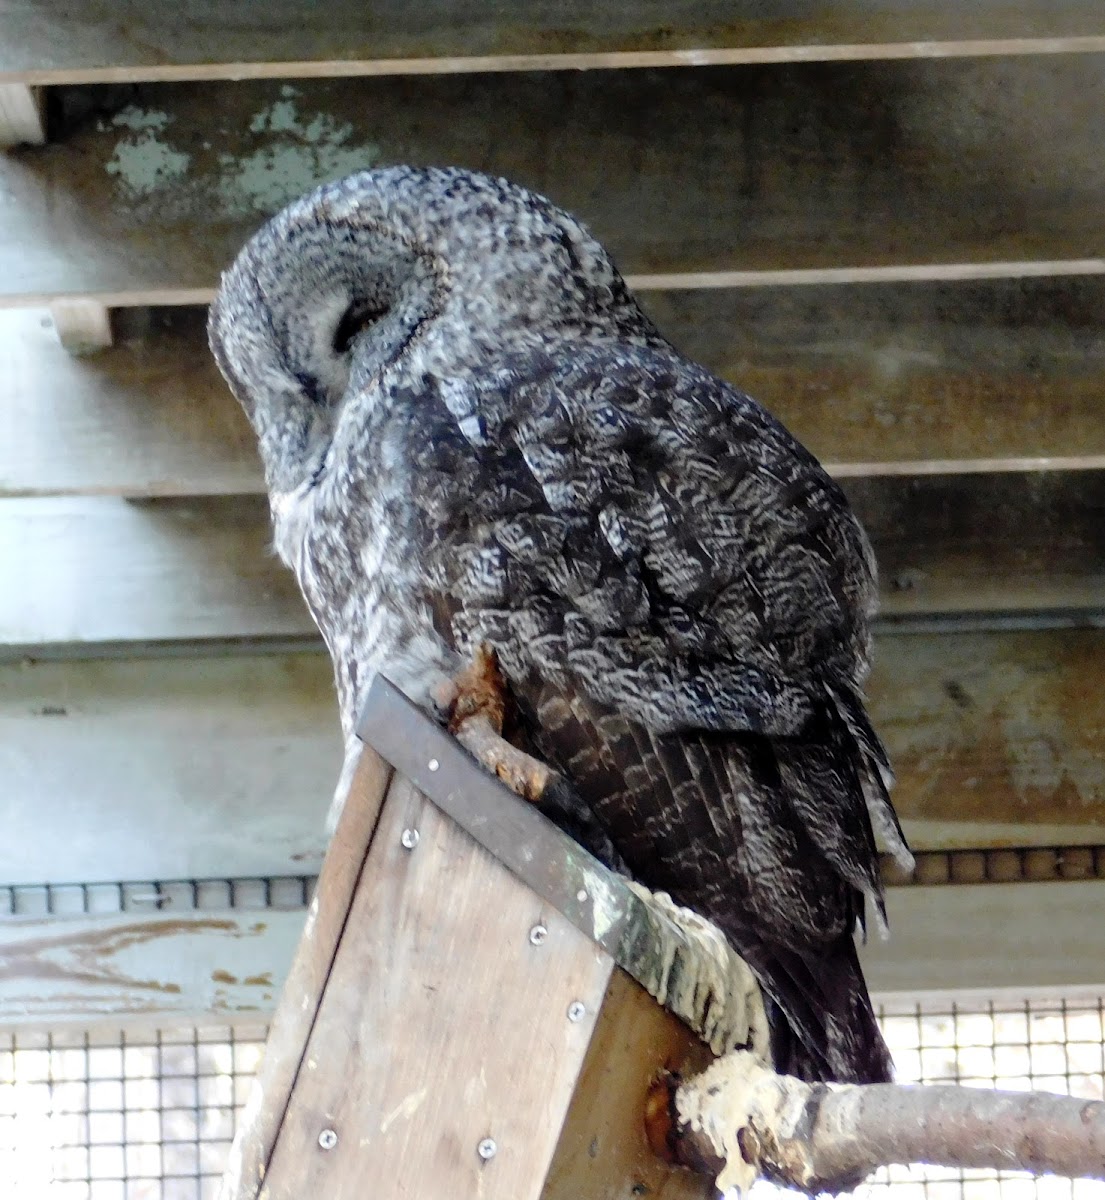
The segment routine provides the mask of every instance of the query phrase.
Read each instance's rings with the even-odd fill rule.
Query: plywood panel
[[[336,1200],[366,1195],[474,1195],[537,1200],[611,972],[611,960],[418,794],[394,789],[382,814],[259,1196],[273,1200],[317,1190]],[[549,931],[542,944],[532,945],[528,933],[538,923]],[[337,1143],[329,1150],[319,1149],[322,1129],[334,1130]],[[400,844],[405,827],[420,833],[413,850]],[[494,1142],[494,1154],[481,1157],[476,1148],[487,1138]],[[584,1006],[579,1020],[567,1017],[573,1001]]]
[[[66,90],[58,98],[57,143],[10,154],[0,166],[6,213],[0,240],[0,295],[13,304],[75,292],[122,304],[182,292],[203,297],[246,236],[266,215],[318,182],[383,162],[448,163],[501,173],[542,191],[590,222],[630,275],[648,275],[660,287],[670,273],[940,267],[1079,260],[1079,270],[1102,271],[1105,248],[1097,211],[1105,174],[1094,137],[1094,119],[1105,101],[1105,54],[1030,58],[632,72],[552,73],[206,85],[143,85],[121,90]]]
[[[1105,276],[1064,279],[653,292],[643,294],[646,308],[675,345],[763,402],[839,475],[1105,467],[1105,425],[1100,416],[1105,386]],[[7,390],[0,417],[0,495],[99,493],[137,496],[258,492],[263,485],[252,432],[209,358],[201,309],[115,310],[116,347],[80,361],[63,352],[40,310],[0,311],[0,368]]]
[[[1005,52],[1030,53],[1084,48],[1104,41],[1099,9],[1084,0],[1050,4],[1038,0],[1013,6],[992,2],[960,6],[874,0],[851,6],[776,0],[739,13],[721,0],[703,0],[676,8],[653,0],[597,6],[574,0],[549,8],[531,3],[509,13],[486,0],[452,4],[437,0],[414,7],[394,1],[369,7],[346,0],[320,8],[303,0],[283,0],[260,8],[243,0],[220,4],[192,0],[155,17],[126,0],[107,0],[85,5],[78,23],[58,0],[39,0],[33,5],[8,3],[0,12],[0,76],[46,81],[224,77],[425,71],[506,70],[522,67],[660,64]]]

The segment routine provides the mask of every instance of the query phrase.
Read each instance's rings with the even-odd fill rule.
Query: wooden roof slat
[[[5,212],[0,232],[0,303],[24,305],[62,295],[88,295],[111,305],[204,299],[245,238],[269,213],[324,179],[388,162],[450,163],[504,174],[544,192],[588,221],[628,274],[651,287],[857,279],[915,273],[1103,272],[1105,240],[1099,216],[1105,169],[1095,138],[1096,115],[1105,105],[1105,54],[1065,57],[788,66],[729,70],[558,73],[317,81],[146,85],[123,89],[63,89],[57,99],[54,143],[10,152],[0,163]]]
[[[342,756],[330,661],[318,652],[0,663],[0,727],[3,737],[5,839],[0,843],[0,884],[309,874],[318,868],[325,845],[324,818]],[[1104,694],[1097,682],[1105,671],[1105,631],[1056,630],[1047,632],[884,636],[877,639],[875,670],[868,690],[873,721],[884,737],[899,777],[893,797],[916,849],[1100,844],[1105,823]]]
[[[313,636],[314,628],[290,574],[271,552],[268,509],[261,495],[128,501],[107,497],[5,499],[0,505],[0,571],[19,586],[0,590],[0,648],[77,648],[92,645]],[[1066,621],[1099,620],[1105,608],[1105,524],[1105,471],[904,477],[891,476],[846,480],[847,489],[868,530],[880,564],[884,621],[935,617],[1061,614]]]
[[[959,284],[905,284],[750,291],[648,293],[644,304],[673,343],[762,401],[839,476],[1105,467],[1105,428],[1100,401],[1105,392],[1105,277]],[[207,351],[202,310],[172,309],[116,311],[117,345],[106,352],[78,359],[63,351],[40,310],[0,311],[0,374],[7,381],[0,440],[0,496],[69,494],[174,495],[259,492],[263,488],[254,437]]]
[[[523,5],[507,15],[491,0],[433,0],[417,5],[391,0],[369,6],[350,0],[320,6],[303,0],[258,5],[245,0],[217,4],[188,0],[169,9],[150,11],[122,0],[105,0],[83,8],[77,20],[61,0],[39,0],[33,5],[7,0],[0,8],[0,78],[51,84],[133,80],[521,70],[525,69],[724,64],[802,60],[1073,52],[1105,48],[1105,27],[1099,7],[1090,0],[1027,0],[1014,6],[993,0],[966,5],[909,0],[874,0],[859,6],[777,0],[755,6],[754,15],[742,17],[725,0],[703,0],[675,6],[655,0],[598,6],[579,0],[553,5]]]

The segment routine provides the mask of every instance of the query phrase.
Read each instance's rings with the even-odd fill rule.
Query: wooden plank
[[[121,661],[10,663],[0,665],[0,809],[6,833],[0,841],[0,884],[22,884],[314,874],[323,860],[325,816],[343,757],[329,660],[317,654],[243,655],[226,658],[187,657]]]
[[[0,928],[0,1027],[5,1030],[79,1023],[146,1023],[155,1018],[182,1023],[204,1018],[257,1020],[271,1011],[304,918],[303,911],[249,911],[229,910],[185,913],[3,920]]]
[[[0,642],[36,646],[52,643],[83,645],[116,641],[177,641],[183,639],[285,637],[315,633],[293,577],[271,553],[267,506],[261,497],[230,497],[132,501],[110,498],[12,499],[0,506],[0,564],[22,582],[19,591],[8,590],[0,602]]]
[[[238,1132],[226,1170],[226,1187],[232,1194],[241,1189],[254,1192],[248,1185],[263,1178],[284,1119],[288,1100],[302,1065],[304,1051],[342,939],[349,910],[392,778],[391,768],[368,748],[362,755],[328,851],[284,987],[267,1043],[266,1052],[238,1126]]]
[[[79,298],[56,300],[50,307],[50,313],[55,333],[60,344],[69,354],[78,356],[99,352],[113,345],[113,334],[110,310],[102,304],[94,300]]]
[[[305,0],[288,0],[259,7],[244,0],[220,5],[192,1],[155,17],[116,0],[95,4],[74,23],[60,0],[46,0],[31,6],[9,2],[0,11],[0,77],[54,82],[471,71],[749,62],[965,54],[1053,53],[1100,48],[1105,40],[1099,8],[1086,0],[1033,0],[1013,6],[992,2],[963,6],[870,0],[859,7],[777,0],[737,13],[722,0],[703,0],[675,9],[656,0],[597,7],[575,0],[553,6],[527,5],[512,14],[485,0],[454,4],[437,0],[414,7],[392,0],[366,8],[352,0],[340,0],[322,11]]]
[[[256,493],[264,489],[253,432],[217,371],[206,345],[204,311],[185,309],[115,311],[116,346],[91,358],[73,359],[52,334],[46,312],[32,309],[0,311],[0,372],[8,383],[0,419],[0,495],[99,494],[139,496]]]
[[[995,999],[1004,991],[1022,998],[1034,991],[1053,996],[1069,989],[1087,989],[1097,996],[1105,985],[1105,923],[1099,918],[1105,901],[1105,881],[904,888],[890,890],[886,902],[892,935],[885,941],[872,938],[859,954],[870,989],[884,999],[916,999],[918,993],[976,993],[980,998]]]
[[[273,1198],[317,1192],[335,1200],[366,1195],[478,1195],[489,1200],[537,1200],[610,976],[612,961],[418,794],[395,788],[385,806],[345,928],[259,1197]],[[528,933],[538,923],[549,931],[541,945],[532,945]],[[332,1149],[320,1149],[319,1133],[328,1128],[337,1135]],[[252,1199],[257,1188],[245,1185],[222,1196]],[[413,850],[400,843],[404,828],[420,833]],[[476,1148],[489,1138],[495,1150],[481,1157]],[[570,1004],[584,1006],[579,1019],[568,1018]],[[281,1004],[301,1003],[289,991]]]
[[[46,139],[44,100],[42,89],[17,82],[0,82],[0,150],[22,144],[42,145]]]
[[[715,1193],[710,1179],[666,1166],[652,1151],[646,1140],[643,1116],[649,1089],[663,1071],[677,1072],[688,1077],[707,1066],[712,1057],[699,1040],[621,971],[614,971],[540,1200],[623,1200],[635,1196],[648,1196],[663,1200],[705,1200]]]
[[[126,1025],[193,1021],[217,1013],[219,1021],[266,1021],[272,1014],[303,928],[304,911],[223,911],[189,913],[2,920],[0,929],[0,1028],[7,1030],[73,1023]],[[920,994],[971,991],[987,996],[1002,988],[1016,994],[1105,986],[1101,973],[1105,957],[1100,913],[1105,902],[1105,882],[988,884],[890,889],[888,900],[892,934],[886,942],[874,937],[861,951],[865,972],[877,998],[888,1002]],[[656,1008],[644,1006],[638,1015],[643,1025],[625,1031],[600,1019],[595,1038],[610,1036],[611,1054],[648,1042],[661,1066],[671,1044],[654,1031]],[[601,1109],[590,1103],[573,1114],[549,1183],[579,1168],[580,1148],[590,1146],[585,1123],[601,1119]],[[585,1086],[598,1061],[591,1055],[580,1080]],[[600,1086],[620,1087],[632,1082],[618,1075]]]
[[[919,848],[1084,844],[1105,841],[1105,700],[1098,682],[1105,670],[1105,633],[1098,629],[1065,632],[883,637],[877,646],[876,669],[869,689],[873,716],[899,777],[893,796],[912,844]]]
[[[1101,396],[1105,390],[1105,278],[1039,279],[654,292],[643,295],[646,309],[676,346],[758,399],[785,423],[838,477],[873,474],[1105,467],[1105,423],[1101,418]]]
[[[650,285],[741,282],[724,272],[759,272],[744,283],[779,282],[779,271],[866,270],[1014,270],[1105,269],[1105,246],[1098,216],[1105,166],[1096,150],[1093,117],[1105,103],[1105,55],[793,66],[737,71],[551,73],[206,85],[143,85],[115,91],[63,90],[59,96],[59,141],[39,150],[11,153],[0,166],[0,183],[7,197],[0,247],[0,295],[12,305],[72,294],[94,296],[111,307],[179,294],[203,298],[249,232],[271,211],[316,183],[368,166],[396,161],[450,163],[505,174],[542,191],[588,220],[630,275],[650,275]]]
[[[314,637],[315,629],[291,575],[269,550],[268,507],[261,496],[126,500],[108,497],[17,498],[0,501],[0,564],[21,586],[0,593],[0,647],[28,649],[216,639]],[[1102,555],[1100,511],[1105,502],[1105,471],[1082,471],[847,479],[846,489],[872,540],[881,569],[882,607],[885,621],[1048,612],[1075,621],[1095,620],[1105,607],[1105,559]]]
[[[1105,276],[1063,279],[646,293],[646,308],[675,345],[763,401],[840,477],[870,474],[1105,468],[1105,426],[1099,414],[1105,385]],[[252,433],[207,352],[202,310],[115,310],[116,347],[79,363],[63,353],[36,309],[0,311],[0,372],[8,383],[0,428],[0,496],[73,494],[182,495],[259,492],[263,486]]]
[[[258,876],[316,871],[325,847],[323,819],[343,759],[329,662],[322,654],[0,664],[0,811],[6,836],[0,841],[0,884]],[[1105,675],[1105,631],[1060,630],[1044,632],[881,636],[870,691],[873,720],[883,734],[898,772],[895,800],[916,849],[1099,844],[1105,827],[1105,698],[1096,682]]]

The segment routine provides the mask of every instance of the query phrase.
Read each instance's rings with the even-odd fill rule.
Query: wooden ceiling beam
[[[47,83],[469,72],[785,62],[792,61],[1071,53],[1105,49],[1105,28],[1099,7],[1088,0],[1028,0],[1013,6],[991,0],[971,6],[878,0],[852,12],[825,1],[772,0],[742,20],[724,0],[703,0],[676,8],[659,0],[599,6],[576,0],[554,6],[521,6],[511,19],[492,0],[435,0],[415,6],[394,0],[367,6],[350,0],[319,6],[303,0],[257,5],[241,0],[216,5],[190,0],[155,15],[120,0],[106,0],[75,21],[61,0],[43,0],[33,5],[7,4],[0,8],[0,79]]]
[[[222,269],[262,219],[315,184],[368,166],[398,162],[454,164],[501,173],[538,189],[587,220],[636,283],[651,288],[863,281],[950,276],[1105,272],[1099,209],[1105,170],[1094,136],[1096,114],[1105,106],[1105,54],[1066,57],[784,66],[727,70],[562,73],[190,85],[139,85],[124,89],[62,89],[56,94],[57,136],[49,146],[9,153],[0,163],[6,215],[0,231],[0,303],[19,306],[72,294],[117,304],[207,299]]]
[[[0,843],[0,885],[309,874],[317,870],[325,845],[324,818],[343,757],[330,662],[319,652],[0,663],[0,731],[3,748],[5,838]],[[916,850],[1100,845],[1105,824],[1105,697],[1098,683],[1105,671],[1105,630],[1057,630],[1049,632],[886,636],[878,638],[869,707],[899,775],[893,797]]]
[[[291,575],[271,552],[268,507],[262,496],[225,496],[127,501],[109,497],[7,499],[0,503],[0,559],[6,577],[20,584],[0,591],[0,644],[8,654],[52,647],[73,651],[110,644],[302,637],[315,630]],[[870,535],[880,565],[883,620],[888,623],[944,618],[1036,618],[1041,612],[1071,622],[1098,621],[1105,610],[1105,564],[1101,512],[1105,504],[1105,471],[901,477],[891,476],[844,480],[845,486]]]
[[[1100,414],[1105,385],[1105,277],[959,284],[905,284],[748,291],[649,293],[644,305],[674,344],[762,401],[840,477],[1105,468],[1105,427]],[[71,494],[146,496],[260,492],[263,486],[252,432],[217,372],[207,349],[203,310],[173,309],[156,311],[122,310],[113,314],[118,342],[112,350],[78,361],[62,351],[41,310],[0,311],[0,373],[7,382],[0,438],[0,497]]]

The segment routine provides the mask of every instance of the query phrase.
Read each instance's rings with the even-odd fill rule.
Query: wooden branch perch
[[[814,1085],[773,1072],[751,1053],[739,1052],[721,1058],[693,1080],[658,1084],[647,1119],[652,1147],[681,1164],[716,1176],[719,1190],[748,1186],[759,1176],[811,1194],[851,1189],[875,1169],[886,1164],[924,1163],[951,1167],[1013,1169],[1075,1177],[1105,1178],[1105,1103],[1042,1093],[1003,1092],[957,1086],[905,1085]]]

